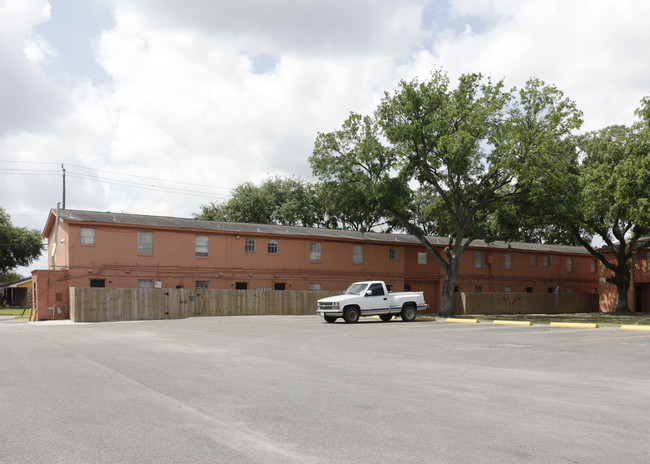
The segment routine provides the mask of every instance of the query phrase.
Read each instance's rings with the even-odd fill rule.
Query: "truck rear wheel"
[[[345,309],[343,313],[343,317],[346,323],[355,323],[359,321],[360,316],[360,312],[358,308],[356,307],[349,307]]]
[[[401,312],[401,319],[405,322],[411,322],[415,320],[416,318],[417,310],[415,306],[410,304],[404,306]]]

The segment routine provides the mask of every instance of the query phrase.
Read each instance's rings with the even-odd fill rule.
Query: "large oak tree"
[[[353,113],[338,131],[318,134],[310,161],[314,172],[323,181],[338,184],[344,193],[348,184],[360,184],[368,194],[367,208],[379,208],[387,218],[418,238],[445,271],[439,315],[451,316],[453,292],[463,253],[474,239],[489,236],[492,231],[493,217],[498,210],[521,201],[534,189],[544,189],[539,185],[542,174],[563,170],[575,153],[570,133],[581,125],[581,112],[559,90],[536,79],[531,80],[520,90],[505,90],[502,82],[494,83],[478,74],[462,75],[453,88],[446,74],[437,70],[427,82],[402,81],[394,93],[386,93],[374,115],[366,117]],[[447,245],[441,253],[427,239],[428,233],[448,237]]]

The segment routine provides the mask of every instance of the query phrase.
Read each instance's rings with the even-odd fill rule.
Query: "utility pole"
[[[62,197],[62,209],[65,210],[66,206],[66,173],[63,162],[61,165],[62,171],[63,188]]]

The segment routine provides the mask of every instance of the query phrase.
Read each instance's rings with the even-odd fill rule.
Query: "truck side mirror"
[[[366,292],[366,296],[371,296],[373,295],[373,291],[371,290],[367,290]]]

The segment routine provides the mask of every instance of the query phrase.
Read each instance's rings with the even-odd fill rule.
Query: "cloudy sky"
[[[650,94],[650,1],[641,0],[273,0],[0,0],[0,205],[11,215],[14,225],[42,230],[48,210],[62,200],[62,163],[66,171],[66,208],[191,217],[205,203],[227,199],[230,190],[241,182],[258,182],[271,175],[311,177],[308,161],[317,133],[337,129],[350,112],[371,113],[384,91],[394,89],[400,79],[425,78],[438,66],[454,79],[463,72],[479,72],[517,87],[533,76],[560,87],[585,113],[584,131],[635,120],[633,112],[642,97]],[[47,267],[45,257],[29,269]]]

